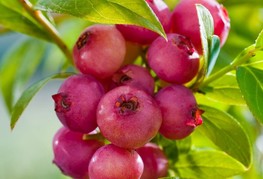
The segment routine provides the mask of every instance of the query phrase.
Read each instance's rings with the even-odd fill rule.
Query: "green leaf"
[[[260,48],[263,49],[263,28],[262,30],[259,34],[256,40],[256,48]]]
[[[219,55],[220,49],[220,40],[218,36],[217,35],[213,35],[211,39],[211,42],[209,50],[208,66],[207,73],[207,77],[211,73],[215,65],[217,59]]]
[[[229,73],[225,75],[209,84],[209,86],[202,88],[202,92],[204,92],[206,97],[207,97],[215,101],[231,105],[246,105],[246,103],[243,98],[241,93],[240,89],[236,80],[236,76],[233,74]]]
[[[0,0],[0,24],[9,29],[22,33],[32,36],[50,41],[51,39],[47,32],[42,28],[40,24],[33,19],[23,8],[21,4],[19,2],[21,1],[10,1]]]
[[[26,90],[25,90],[21,96],[18,100],[14,107],[12,112],[10,125],[12,130],[15,126],[15,125],[20,117],[24,110],[27,106],[36,93],[48,82],[53,79],[60,78],[66,78],[73,74],[74,73],[59,73],[61,74],[56,74],[48,77],[38,82],[31,86]]]
[[[246,101],[249,108],[256,119],[262,124],[263,124],[263,70],[255,69],[257,68],[247,67],[241,67],[243,66],[239,67],[238,68],[236,72],[237,74],[237,80],[240,87],[241,91],[244,96],[245,101]]]
[[[19,86],[17,85],[24,86],[26,82],[30,79],[35,72],[37,68],[40,63],[45,50],[45,45],[43,42],[37,41],[34,39],[28,38],[24,38],[21,40],[17,40],[16,44],[7,51],[2,59],[3,63],[1,63],[0,70],[1,77],[0,81],[0,85],[3,96],[7,107],[10,113],[13,106],[13,99],[15,91],[14,89]]]
[[[206,106],[200,106],[201,109],[205,111],[202,117],[204,121],[202,125],[197,129],[203,134],[207,137],[217,146],[222,150],[240,162],[248,169],[251,163],[251,158],[252,153],[251,148],[251,144],[247,135],[245,131],[238,121],[228,114],[218,109]]]
[[[164,37],[166,37],[165,33],[158,19],[155,15],[150,9],[146,2],[143,0],[132,0],[134,1],[126,0],[70,0],[66,1],[60,0],[39,0],[38,4],[37,4],[36,8],[45,11],[49,11],[58,13],[69,14],[74,16],[83,18],[95,23],[112,24],[132,24],[145,27],[154,31],[158,33]]]
[[[200,31],[201,39],[203,50],[203,55],[205,60],[206,66],[209,60],[209,53],[210,49],[209,45],[213,35],[214,31],[213,17],[212,16],[208,9],[204,7],[204,6],[200,4],[196,4],[196,6],[198,18],[199,23],[200,27]]]
[[[186,155],[183,155],[179,156],[179,160],[176,163],[174,167],[175,167],[176,173],[178,173],[179,177],[186,178],[190,178],[207,179],[209,178],[224,179],[228,177],[243,173],[247,170],[245,167],[236,160],[229,156],[225,153],[221,151],[209,150],[197,150],[191,152]]]

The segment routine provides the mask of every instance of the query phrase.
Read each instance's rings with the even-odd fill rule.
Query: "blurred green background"
[[[62,80],[54,80],[44,87],[33,99],[22,116],[15,129],[11,131],[9,125],[10,116],[1,95],[0,97],[0,179],[57,179],[68,178],[63,176],[55,165],[52,164],[52,138],[61,125],[56,116],[53,107],[53,102],[50,95],[55,94]],[[226,65],[234,59],[234,57],[246,47],[253,44],[258,34],[263,28],[263,0],[222,0],[219,2],[223,3],[228,10],[231,21],[231,28],[228,40],[222,49],[215,70],[217,70]],[[59,71],[64,63],[64,56],[56,46],[24,35],[7,30],[0,26],[0,69],[5,67],[6,62],[16,48],[21,44],[28,42],[34,41],[46,50],[39,50],[41,57],[35,64],[36,70],[32,71],[33,77],[26,80],[27,84],[17,84],[14,99],[16,100],[24,89],[34,82]],[[254,130],[249,130],[255,149],[255,154],[254,164],[251,170],[246,174],[242,176],[238,176],[233,178],[245,178],[250,179],[263,178],[263,146],[262,127],[258,126],[248,117],[243,119],[248,121]],[[72,17],[64,16],[55,16],[55,22],[59,30],[67,44],[71,47],[77,38],[79,34],[90,23]],[[172,10],[176,4],[177,0],[166,0]],[[24,65],[28,66],[32,65],[29,54],[29,58]],[[241,109],[232,109],[233,113]],[[35,49],[31,46],[28,51]],[[248,111],[242,109],[244,114]],[[20,53],[24,53],[22,49]],[[2,78],[0,73],[0,80]]]

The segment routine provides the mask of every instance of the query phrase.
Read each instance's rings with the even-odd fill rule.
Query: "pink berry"
[[[89,174],[88,173],[88,168],[90,160],[93,155],[97,149],[98,149],[104,145],[103,143],[97,140],[83,140],[83,134],[81,133],[71,131],[68,129],[64,127],[62,127],[62,128],[58,130],[53,139],[53,148],[54,156],[53,163],[55,163],[63,173],[64,174],[68,176],[80,179],[81,178],[88,178]]]
[[[131,25],[116,25],[117,28],[122,34],[126,40],[137,43],[143,45],[148,45],[155,39],[159,36],[158,34],[152,31],[142,27]],[[171,13],[168,7],[163,0],[145,0],[156,15],[163,26],[164,29],[167,33],[170,28],[170,19]]]
[[[215,0],[181,0],[177,5],[173,11],[171,19],[171,23],[172,29],[173,32],[181,34],[191,39],[195,47],[199,53],[200,54],[202,54],[202,47],[200,35],[199,25],[197,13],[195,4],[201,4],[207,8],[210,12],[213,18],[214,22],[214,34],[220,37],[220,45],[223,46],[226,41],[230,28],[230,20],[226,9]]]
[[[147,53],[147,58],[149,65],[157,75],[161,79],[165,81],[170,83],[183,84],[193,79],[197,73],[199,68],[199,56],[197,52],[193,46],[190,40],[184,36],[177,34],[167,34],[168,41],[161,37],[158,37],[150,46]]]
[[[142,174],[143,170],[143,163],[141,158],[136,151],[132,150],[128,150],[123,148],[118,147],[112,144],[110,144],[103,147],[102,147],[96,151],[91,160],[89,166],[89,173],[90,179],[139,179]]]
[[[103,79],[111,76],[114,72],[118,70],[123,63],[126,51],[125,40],[119,31],[114,26],[106,25],[98,25],[98,24],[89,27],[82,32],[73,49],[73,56],[76,67],[84,74],[90,74],[96,77],[96,78]]]
[[[141,157],[143,161],[144,165],[144,169],[141,179],[157,179],[166,176],[168,171],[168,160],[164,153],[163,152],[156,144],[152,143],[147,143],[147,144],[140,148],[139,148],[136,150]]]
[[[97,120],[98,126],[100,130],[104,137],[114,144],[120,147],[132,149],[137,148],[142,146],[148,142],[157,134],[161,124],[162,120],[161,112],[159,108],[154,99],[150,95],[143,91],[129,86],[122,86],[115,88],[103,96],[98,106],[97,113]]]
[[[55,102],[55,110],[58,117],[62,124],[72,130],[77,132],[88,133],[92,131],[97,127],[96,118],[96,109],[100,99],[104,93],[103,87],[96,79],[89,75],[73,75],[65,80],[58,90],[58,93],[52,96]]]
[[[151,75],[147,69],[141,66],[131,64],[125,66],[120,69],[113,75],[112,80],[116,86],[128,85],[139,89],[143,90],[149,94],[153,95],[154,91],[154,86],[155,86],[153,77]]]
[[[201,115],[203,111],[198,108],[195,98],[191,90],[181,85],[172,85],[162,89],[157,93],[155,98],[161,109],[163,117],[163,122],[159,132],[167,138],[172,139],[182,139],[186,137],[191,134],[194,130],[196,126],[202,124],[202,120]]]

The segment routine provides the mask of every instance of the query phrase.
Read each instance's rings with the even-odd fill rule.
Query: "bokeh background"
[[[10,115],[6,107],[2,96],[0,94],[0,179],[66,179],[52,162],[53,155],[52,152],[52,140],[55,133],[61,125],[56,116],[54,110],[53,102],[51,96],[58,90],[61,80],[53,80],[38,92],[22,115],[14,130],[12,132],[9,125],[10,119]],[[263,0],[220,0],[228,10],[231,21],[231,28],[228,40],[221,51],[215,70],[219,69],[230,62],[246,47],[253,44],[260,31],[263,29]],[[4,66],[9,57],[11,57],[12,51],[17,48],[18,44],[24,43],[27,41],[35,41],[45,47],[36,69],[33,73],[33,77],[28,80],[26,84],[19,84],[16,86],[15,101],[21,95],[22,91],[35,82],[59,71],[64,61],[64,56],[57,47],[51,44],[11,31],[0,26],[0,70]],[[248,130],[250,136],[254,143],[255,158],[251,171],[242,176],[237,176],[232,178],[259,178],[263,178],[263,146],[262,127],[255,123],[248,111],[243,109],[233,109],[233,113],[237,110],[242,110],[244,115],[242,116],[246,122],[250,124],[252,130]],[[55,16],[55,22],[66,43],[71,47],[77,38],[79,34],[86,26],[90,25],[90,23],[82,20],[67,16]],[[175,0],[166,0],[172,10],[178,1]],[[30,54],[27,62],[30,66]],[[0,75],[0,80],[4,77]],[[26,50],[30,51],[30,48]]]

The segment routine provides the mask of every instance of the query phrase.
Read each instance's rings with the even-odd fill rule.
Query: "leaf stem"
[[[60,36],[58,32],[55,27],[51,24],[43,14],[41,11],[37,10],[34,9],[32,4],[27,0],[20,0],[20,1],[22,5],[28,13],[42,25],[44,29],[48,32],[52,39],[62,51],[66,57],[70,64],[73,64],[72,56],[71,52],[65,43]]]
[[[250,59],[251,57],[255,56],[255,52],[259,50],[257,49],[256,49],[254,44],[245,49],[235,58],[231,64],[223,68],[215,73],[211,75],[207,78],[200,84],[199,88],[202,88],[208,85],[208,84],[221,77],[225,74],[233,70],[234,70],[240,65],[244,63]]]

